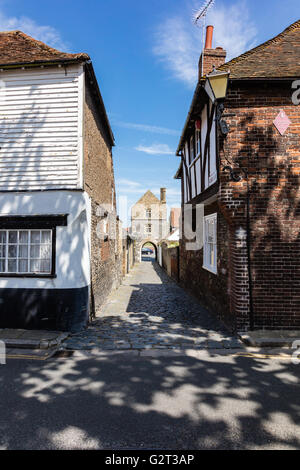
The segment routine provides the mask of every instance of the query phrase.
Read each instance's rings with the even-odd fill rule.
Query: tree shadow
[[[233,184],[221,174],[222,190],[228,189],[232,195],[228,203],[224,201],[221,208],[231,227],[246,226],[247,200],[247,174],[249,184],[251,248],[251,265],[253,288],[254,325],[256,329],[265,327],[273,329],[300,327],[299,296],[300,264],[296,261],[300,248],[300,235],[299,224],[300,208],[298,190],[300,181],[298,167],[300,158],[295,154],[297,130],[293,125],[281,136],[272,123],[268,125],[264,124],[273,120],[280,109],[286,109],[287,114],[295,118],[295,108],[290,102],[290,90],[287,83],[285,89],[280,88],[280,94],[274,98],[273,89],[256,91],[264,96],[264,105],[258,107],[257,113],[245,111],[234,117],[230,125],[232,132],[227,137],[222,139],[220,147],[222,160],[226,161],[226,155],[232,155],[230,162],[237,173],[242,177],[242,181]],[[266,108],[265,99],[269,94],[278,110]],[[243,136],[237,144],[235,135],[239,132]],[[229,107],[235,108],[235,102],[229,103]],[[240,267],[238,262],[236,267],[237,277]],[[231,234],[231,244],[236,242]],[[235,267],[231,276],[235,278]]]
[[[126,353],[92,358],[84,357],[51,360],[46,363],[9,361],[7,365],[2,367],[0,379],[0,398],[2,406],[0,421],[0,447],[6,449],[175,449],[286,449],[300,449],[299,427],[300,421],[299,375],[296,366],[282,362],[271,363],[265,360],[244,357],[204,355],[200,360],[194,357],[176,356],[137,357]]]

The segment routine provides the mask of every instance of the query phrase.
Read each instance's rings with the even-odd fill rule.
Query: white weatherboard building
[[[114,145],[113,137],[89,57],[85,54],[64,54],[17,31],[0,34],[0,327],[36,328],[51,327],[55,329],[77,331],[87,324],[91,293],[91,255],[92,251],[91,234],[93,191],[86,185],[85,173],[93,163],[92,155],[85,161],[86,138],[85,133],[86,94],[88,93],[100,118],[103,132],[109,149]]]

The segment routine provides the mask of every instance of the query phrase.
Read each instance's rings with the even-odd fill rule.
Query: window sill
[[[57,275],[45,274],[47,275],[37,274],[14,274],[4,273],[0,273],[0,278],[25,278],[44,279],[53,279],[57,278]]]
[[[217,269],[214,269],[210,267],[208,267],[204,265],[203,264],[202,268],[207,271],[217,276],[218,274],[218,273]]]

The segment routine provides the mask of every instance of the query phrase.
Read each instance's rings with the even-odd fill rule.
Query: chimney
[[[162,204],[166,204],[166,188],[161,188],[160,193],[160,201]]]
[[[203,52],[200,57],[199,64],[199,80],[204,76],[205,76],[213,71],[214,66],[217,68],[225,63],[226,55],[226,51],[221,47],[217,47],[216,49],[212,49],[213,31],[214,27],[210,25],[206,29],[206,35],[205,48]],[[202,68],[202,62],[203,64],[203,71]],[[204,55],[204,60],[202,59]]]

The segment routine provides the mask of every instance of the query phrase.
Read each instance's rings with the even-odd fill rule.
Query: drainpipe
[[[250,204],[250,197],[249,182],[248,171],[246,171],[247,189],[247,246],[248,268],[249,290],[249,313],[250,327],[250,331],[254,331],[254,318],[253,297],[253,285],[252,274],[251,251],[251,227]]]
[[[247,191],[246,214],[246,221],[247,243],[247,257],[248,271],[249,293],[249,317],[250,331],[254,331],[254,315],[253,292],[252,264],[251,261],[251,226],[250,203],[250,197],[249,178],[248,171],[240,167],[240,170],[244,173],[247,184]],[[238,175],[234,169],[230,165],[223,167],[223,171],[229,170],[230,174],[230,180],[236,182],[241,181],[242,176]]]

